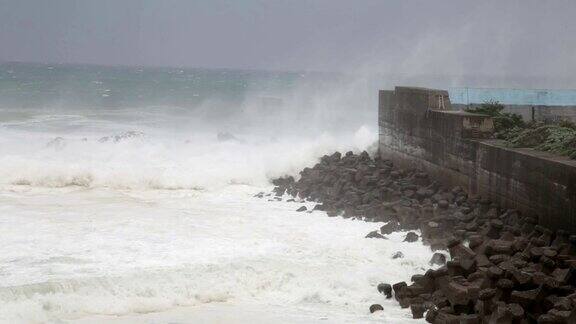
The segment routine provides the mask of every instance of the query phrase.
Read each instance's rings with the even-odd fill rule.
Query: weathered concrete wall
[[[414,167],[425,170],[448,186],[460,185],[468,189],[469,193],[486,197],[507,207],[517,209],[526,214],[536,214],[543,225],[553,228],[564,228],[576,232],[576,161],[528,149],[513,149],[502,147],[497,141],[490,139],[493,131],[492,119],[487,116],[435,109],[430,104],[430,99],[446,95],[443,91],[430,89],[397,87],[394,91],[379,91],[379,125],[380,133],[379,150],[382,157],[391,159],[402,167]],[[451,107],[449,98],[442,98],[445,103],[444,110]]]
[[[515,208],[527,213],[532,213],[538,215],[541,224],[556,229],[569,229],[576,233],[576,161],[531,149],[517,149],[503,148],[496,140],[477,142],[476,163],[476,191],[480,194],[487,196],[491,199],[511,208]]]

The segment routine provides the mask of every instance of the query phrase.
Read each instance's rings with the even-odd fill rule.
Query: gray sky
[[[576,0],[449,1],[335,0],[217,0],[191,1],[169,0],[164,1],[140,0],[0,0],[0,61],[22,61],[135,65],[250,68],[258,69],[348,71],[364,70],[373,72],[514,75],[528,76],[537,75],[571,77],[576,74]]]

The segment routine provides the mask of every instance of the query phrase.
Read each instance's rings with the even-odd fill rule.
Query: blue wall
[[[576,106],[576,90],[538,90],[516,89],[475,88],[449,88],[449,93],[451,102],[457,104],[480,104],[490,100],[496,100],[503,104],[511,105],[558,106]]]

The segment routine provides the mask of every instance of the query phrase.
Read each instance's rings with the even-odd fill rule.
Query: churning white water
[[[367,126],[335,133],[309,132],[289,132],[269,121],[267,131],[255,132],[251,126],[217,137],[217,133],[230,128],[209,127],[175,108],[150,107],[139,109],[0,109],[0,323],[331,323],[412,322],[409,312],[376,292],[376,285],[381,282],[394,283],[425,271],[431,252],[419,243],[403,243],[403,233],[392,234],[389,240],[365,239],[365,234],[383,225],[327,216],[324,212],[302,213],[294,211],[304,203],[253,198],[254,194],[272,189],[269,179],[283,175],[297,175],[298,171],[317,162],[319,157],[335,150],[368,150],[375,140],[376,129]],[[373,303],[383,303],[385,312],[369,315],[368,308]],[[404,259],[390,259],[395,251],[404,251]]]

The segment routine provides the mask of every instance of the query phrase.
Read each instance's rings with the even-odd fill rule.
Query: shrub
[[[517,147],[533,148],[542,151],[546,151],[576,159],[576,124],[567,120],[562,120],[558,122],[550,124],[545,124],[541,122],[536,122],[524,123],[520,115],[503,112],[504,106],[497,101],[492,100],[484,103],[477,108],[465,110],[468,112],[488,115],[493,117],[495,130],[497,138],[505,140],[508,146]]]
[[[574,122],[567,120],[562,120],[557,124],[561,127],[569,128],[572,129],[576,130],[576,124]]]
[[[576,129],[574,128],[558,126],[553,126],[548,129],[548,135],[541,144],[537,145],[535,149],[544,151],[548,151],[557,154],[571,157],[572,158],[576,158]]]
[[[493,117],[495,133],[497,138],[502,138],[506,132],[513,128],[518,127],[524,127],[525,124],[520,115],[516,114],[503,112],[504,106],[497,101],[491,100],[485,102],[478,107],[470,109],[466,109],[467,112],[487,115]]]

